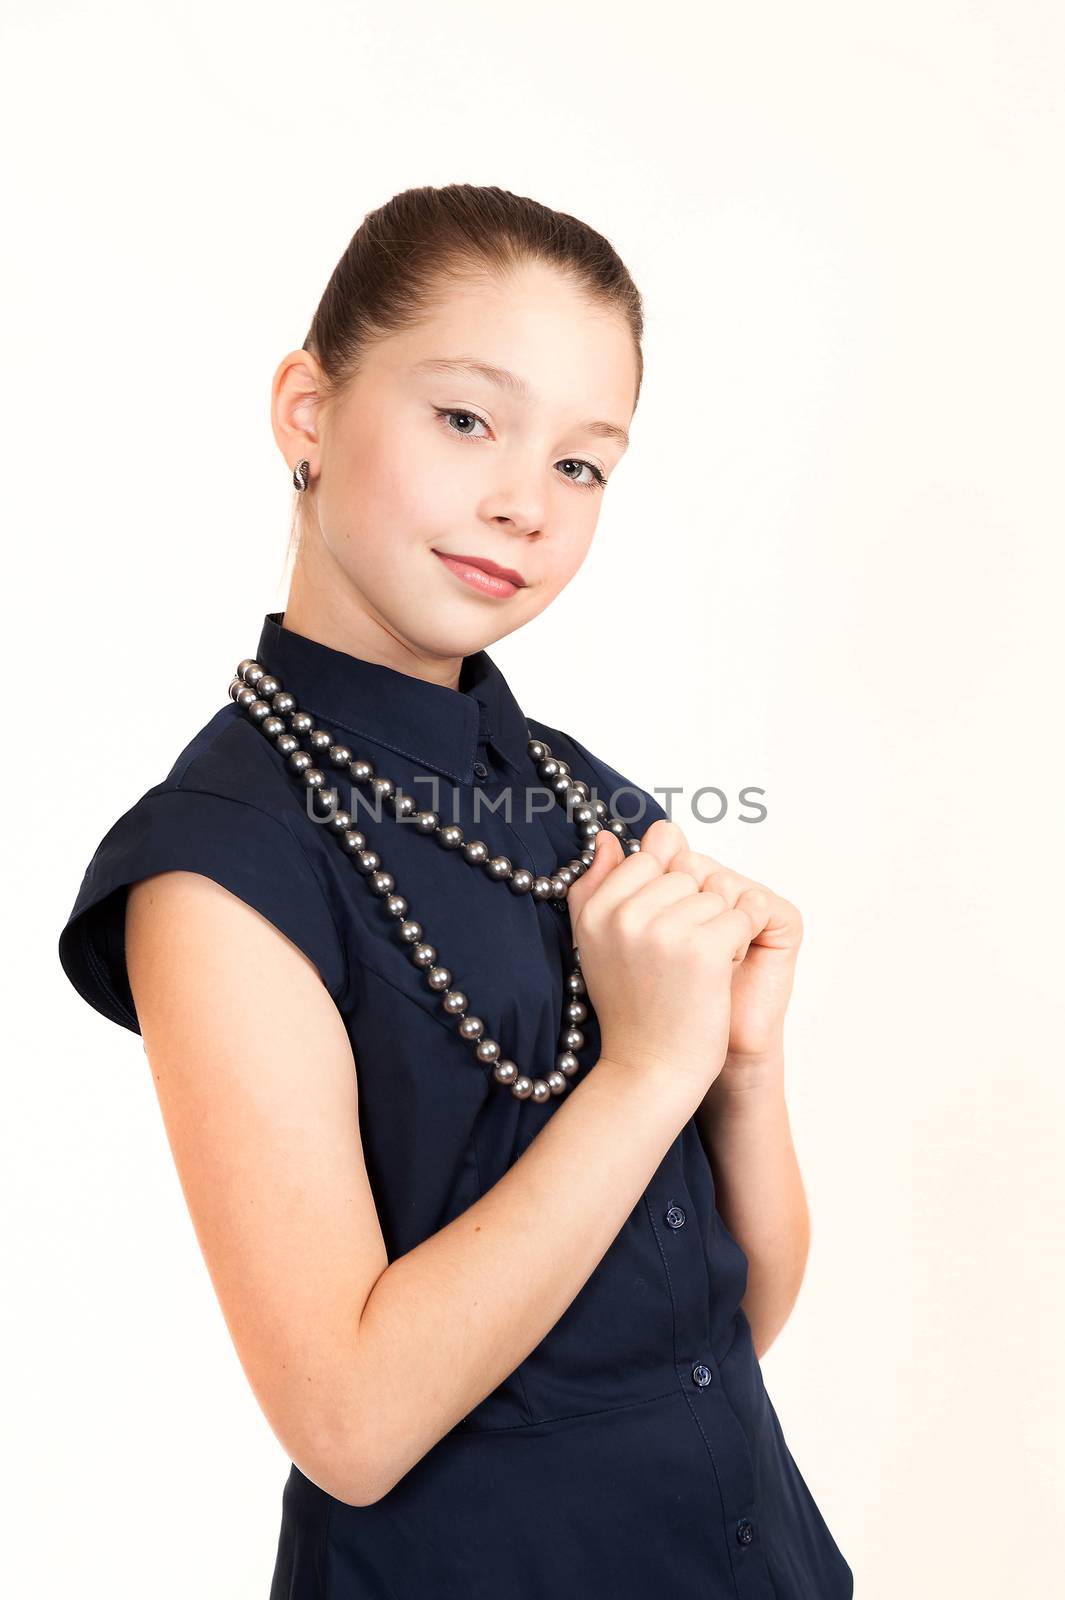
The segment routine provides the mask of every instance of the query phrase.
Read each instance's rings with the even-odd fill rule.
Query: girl
[[[853,1577],[788,1449],[758,1362],[790,1310],[805,1265],[806,1211],[783,1099],[782,1028],[802,926],[793,905],[689,847],[657,802],[567,733],[527,716],[485,646],[537,618],[577,573],[593,538],[604,486],[623,455],[642,379],[640,295],[611,245],[584,223],[501,189],[460,185],[406,191],[366,217],[334,271],[303,347],[282,359],[272,385],[272,429],[297,487],[296,554],[285,611],[267,614],[252,657],[235,640],[228,699],[98,846],[59,944],[68,978],[103,1015],[141,1035],[196,1233],[246,1377],[292,1464],[284,1491],[271,1600],[482,1600],[649,1600],[846,1600]],[[726,1180],[733,1235],[715,1204],[715,1173]]]

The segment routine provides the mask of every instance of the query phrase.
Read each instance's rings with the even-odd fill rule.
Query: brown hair
[[[642,383],[643,301],[628,271],[609,241],[581,220],[499,187],[454,184],[443,187],[425,186],[404,190],[365,216],[332,273],[301,347],[318,360],[324,377],[323,409],[329,410],[357,372],[371,343],[415,324],[451,286],[487,272],[501,276],[531,260],[553,265],[599,305],[622,316],[631,328],[637,364],[636,403]],[[301,530],[301,492],[296,490],[289,555],[298,547]]]

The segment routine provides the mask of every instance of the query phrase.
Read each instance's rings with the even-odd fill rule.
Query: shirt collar
[[[298,705],[318,714],[330,727],[357,734],[462,783],[472,783],[478,740],[484,737],[519,776],[532,771],[526,745],[532,736],[524,715],[499,667],[484,649],[463,658],[458,689],[438,685],[312,640],[284,626],[284,612],[266,613],[255,658],[294,695]]]

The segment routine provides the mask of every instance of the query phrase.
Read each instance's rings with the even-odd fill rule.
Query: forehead
[[[620,312],[594,303],[556,270],[529,268],[502,279],[487,277],[447,287],[414,325],[390,335],[377,349],[381,360],[393,374],[411,383],[440,382],[494,388],[524,406],[566,406],[583,415],[608,417],[621,428],[631,417],[635,388],[636,360],[631,332]]]

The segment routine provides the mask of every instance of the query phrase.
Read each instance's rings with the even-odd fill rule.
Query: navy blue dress
[[[716,1210],[713,1174],[693,1120],[687,1121],[589,1280],[541,1343],[377,1503],[353,1507],[328,1495],[292,1463],[284,1489],[271,1600],[548,1600],[556,1596],[609,1600],[851,1600],[854,1578],[790,1452],[764,1383],[743,1308],[748,1261]],[[346,1022],[356,1061],[365,1159],[390,1261],[445,1226],[498,1181],[567,1098],[523,1102],[494,1081],[412,962],[381,902],[330,833],[307,814],[304,792],[266,736],[229,700],[182,751],[169,774],[116,822],[95,850],[58,946],[70,982],[104,1017],[139,1032],[124,963],[124,904],[130,882],[169,869],[200,871],[252,905],[310,957]],[[547,877],[578,852],[575,831],[558,803],[527,819],[522,786],[544,789],[526,749],[530,735],[544,739],[640,837],[663,808],[568,734],[525,717],[498,667],[484,650],[464,660],[458,689],[444,688],[327,647],[284,628],[281,613],[267,613],[255,657],[340,741],[490,850]],[[355,815],[411,909],[505,1054],[534,1077],[553,1067],[562,1015],[564,958],[573,943],[565,904],[513,893],[388,813]],[[595,1065],[601,1040],[590,1004],[575,1084]],[[499,797],[513,789],[509,821]],[[488,797],[475,821],[475,792]]]

